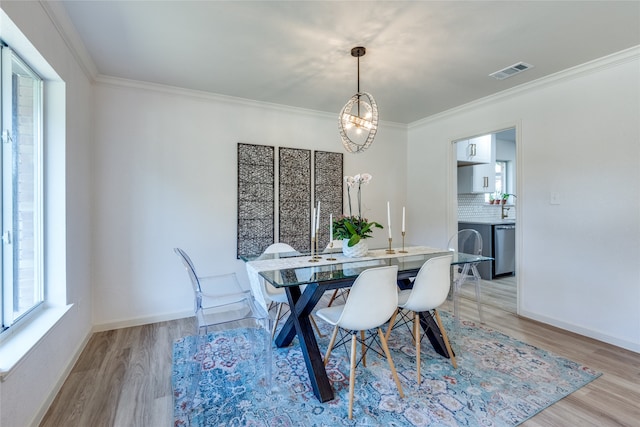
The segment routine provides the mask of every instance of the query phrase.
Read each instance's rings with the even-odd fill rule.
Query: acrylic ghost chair
[[[452,279],[453,285],[452,295],[454,306],[454,315],[459,321],[459,295],[462,284],[474,282],[475,287],[476,300],[480,322],[484,324],[484,319],[481,301],[481,277],[477,268],[478,263],[467,263],[454,266]],[[455,253],[459,252],[476,255],[482,255],[483,243],[481,234],[477,231],[472,229],[462,229],[452,236],[448,243],[448,248]]]
[[[283,306],[289,304],[285,289],[283,288],[276,288],[261,277],[260,278],[261,288],[265,301],[270,309],[275,303],[276,307],[276,312],[275,319],[272,326],[271,339],[273,340],[279,322],[285,313],[283,313]],[[297,251],[292,247],[285,243],[273,243],[264,250],[263,254],[274,254],[289,253],[293,255]],[[313,317],[310,317],[311,323],[320,337],[323,337]],[[304,291],[304,287],[302,287],[301,291]]]
[[[398,306],[391,319],[386,335],[387,340],[393,328],[413,322],[412,335],[416,351],[417,383],[421,383],[420,369],[421,365],[420,357],[421,353],[420,348],[421,337],[423,334],[421,330],[420,313],[432,313],[440,330],[441,336],[454,368],[457,368],[456,360],[437,309],[446,299],[450,289],[450,271],[453,254],[428,259],[423,265],[414,279],[412,288],[399,291],[398,296]],[[404,321],[395,322],[396,316],[399,312]],[[406,316],[405,311],[410,311],[412,316]]]
[[[192,261],[185,251],[179,248],[174,248],[174,252],[178,255],[188,273],[194,294],[194,307],[197,329],[190,368],[191,382],[188,393],[191,397],[190,417],[199,410],[195,396],[198,391],[202,366],[198,353],[207,347],[207,343],[210,339],[207,334],[211,333],[215,334],[224,331],[242,328],[245,338],[251,342],[251,348],[256,358],[256,374],[250,378],[256,381],[256,385],[266,386],[266,390],[270,393],[272,382],[272,349],[270,336],[271,320],[268,314],[255,300],[251,292],[243,290],[240,286],[235,273],[210,276],[199,276]],[[262,377],[264,382],[260,383]]]
[[[365,357],[366,351],[375,339],[375,334],[370,335],[368,344],[366,343],[365,332],[372,329],[377,329],[377,335],[389,365],[400,396],[404,397],[403,391],[383,333],[380,327],[387,322],[396,309],[398,300],[397,285],[397,266],[387,266],[368,269],[363,271],[354,282],[344,305],[337,305],[320,309],[316,312],[317,316],[335,327],[324,357],[324,363],[326,367],[338,333],[341,328],[350,332],[351,338],[350,371],[349,388],[349,419],[352,419],[355,381],[357,342],[361,343],[363,352],[361,360],[366,367],[366,361]],[[339,344],[346,344],[347,337],[341,339]]]

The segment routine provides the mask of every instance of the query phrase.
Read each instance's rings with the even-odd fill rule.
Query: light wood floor
[[[492,280],[481,280],[481,299],[483,306],[489,305],[506,311],[515,314],[517,311],[517,291],[516,276],[502,276]],[[475,301],[475,285],[467,283],[463,285],[460,294],[462,297],[469,298]]]
[[[44,427],[97,427],[106,426],[129,427],[168,427],[172,425],[171,358],[172,341],[193,332],[193,321],[189,319],[174,321],[98,333],[94,334],[40,425]],[[605,374],[601,377],[543,411],[522,425],[526,427],[573,426],[637,426],[640,419],[640,354],[632,352],[522,318],[489,304],[484,304],[485,321],[488,326],[531,344],[584,364]],[[461,317],[478,321],[475,300],[460,298]],[[452,310],[451,301],[442,308]]]

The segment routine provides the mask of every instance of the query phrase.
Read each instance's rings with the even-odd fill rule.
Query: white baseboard
[[[520,316],[534,320],[572,332],[600,341],[638,353],[640,353],[640,343],[623,340],[618,338],[589,329],[584,328],[573,324],[561,321],[557,319],[544,316],[537,313],[526,311],[520,311]]]
[[[180,319],[184,318],[193,317],[194,315],[193,311],[185,311],[181,312],[167,313],[161,315],[157,315],[134,318],[120,321],[94,325],[92,331],[93,333],[116,329],[131,327],[160,322]]]
[[[67,364],[58,379],[46,400],[43,403],[38,411],[37,411],[29,424],[30,427],[38,427],[42,421],[52,403],[60,391],[63,385],[87,344],[92,335],[92,331],[89,331],[74,351],[73,356],[68,360]]]

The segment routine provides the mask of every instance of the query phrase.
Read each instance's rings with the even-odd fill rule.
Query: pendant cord
[[[360,117],[360,83],[359,78],[360,66],[359,61],[360,57],[358,55],[357,60],[357,90],[358,98],[357,107],[358,117]]]

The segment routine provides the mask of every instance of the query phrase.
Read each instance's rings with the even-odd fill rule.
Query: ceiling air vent
[[[520,62],[490,74],[489,76],[493,77],[498,80],[502,80],[532,68],[534,66],[523,62]]]

